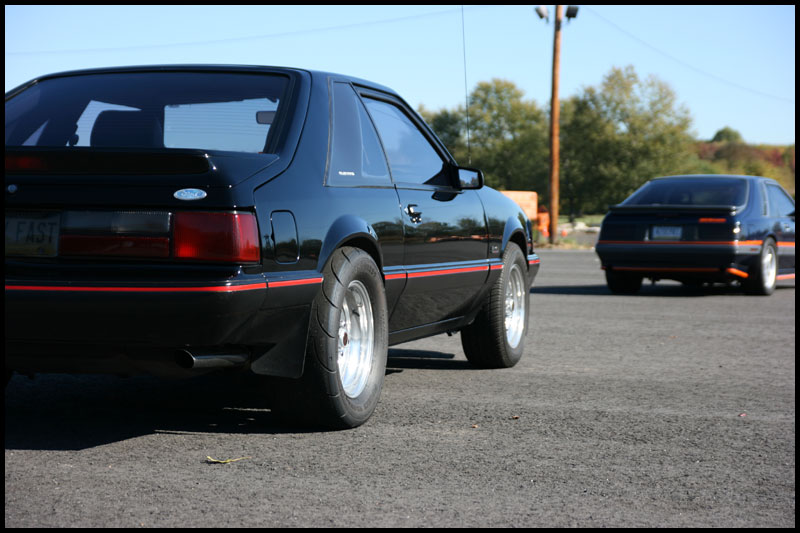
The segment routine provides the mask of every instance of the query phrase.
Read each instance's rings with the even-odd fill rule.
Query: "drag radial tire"
[[[764,242],[757,262],[750,267],[748,273],[748,278],[743,285],[746,293],[756,295],[769,295],[773,293],[775,289],[777,277],[777,247],[773,238],[767,238]]]
[[[345,429],[359,426],[368,420],[378,403],[385,373],[388,345],[388,316],[383,278],[379,269],[369,254],[357,248],[343,247],[335,251],[324,268],[322,288],[312,304],[311,316],[303,376],[298,380],[281,380],[275,407],[276,413],[289,422],[335,429]]]
[[[462,347],[468,360],[473,366],[481,368],[506,368],[514,366],[520,359],[523,353],[529,312],[529,287],[525,257],[517,244],[510,242],[503,256],[503,267],[501,275],[487,295],[482,307],[472,324],[461,330]]]

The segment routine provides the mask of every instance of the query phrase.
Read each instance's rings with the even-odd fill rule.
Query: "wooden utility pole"
[[[553,58],[551,113],[551,126],[550,139],[551,143],[550,164],[550,244],[556,244],[558,237],[559,197],[559,128],[560,110],[558,94],[559,82],[561,28],[563,5],[556,5]]]

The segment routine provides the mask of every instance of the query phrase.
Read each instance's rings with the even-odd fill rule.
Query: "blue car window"
[[[770,212],[773,216],[782,217],[790,216],[795,210],[795,204],[785,191],[781,188],[775,185],[768,184],[767,188],[770,208]]]
[[[652,180],[640,188],[622,204],[627,205],[670,205],[703,206],[717,205],[728,206],[741,206],[746,204],[747,200],[748,185],[746,180],[737,178],[714,178],[709,179],[687,178],[673,178]]]

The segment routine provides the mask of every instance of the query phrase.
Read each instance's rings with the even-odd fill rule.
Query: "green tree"
[[[743,138],[739,132],[727,126],[717,131],[711,141],[712,142],[728,142],[739,143],[743,142]]]
[[[454,110],[443,109],[437,112],[430,112],[422,106],[417,110],[423,118],[434,131],[455,158],[459,161],[459,156],[466,153],[466,142],[462,133],[465,129],[465,115],[463,110],[463,106]]]
[[[642,81],[631,66],[622,69],[613,68],[598,87],[586,87],[582,93],[565,101],[563,105],[561,132],[561,198],[570,213],[605,212],[607,206],[621,201],[647,180],[660,175],[674,174],[686,171],[691,166],[690,151],[692,140],[689,131],[691,120],[688,110],[678,104],[676,95],[667,84],[654,77]]]
[[[462,105],[454,111],[442,110],[433,113],[420,108],[423,117],[442,140],[456,159],[462,164],[469,164],[483,170],[488,185],[502,189],[540,190],[546,183],[548,165],[547,130],[546,116],[535,102],[525,100],[523,92],[510,81],[498,79],[479,83],[469,96],[469,148],[467,141],[467,115]]]

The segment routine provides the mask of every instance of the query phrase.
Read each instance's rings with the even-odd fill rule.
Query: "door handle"
[[[418,205],[414,204],[409,204],[405,210],[412,222],[417,223],[421,222],[422,212],[417,210]]]

